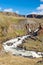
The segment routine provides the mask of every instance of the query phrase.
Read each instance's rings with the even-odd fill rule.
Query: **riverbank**
[[[0,57],[0,65],[36,65],[38,61],[41,61],[43,59],[41,58],[33,59],[21,57],[19,56],[12,56],[14,55],[7,53],[3,53],[5,54],[1,54]],[[42,65],[42,64],[41,63],[41,65]]]
[[[4,43],[3,42],[3,47],[5,52],[11,52],[13,55],[26,57],[38,58],[42,57],[43,53],[43,52],[40,52],[36,51],[38,52],[34,51],[29,51],[28,49],[28,51],[23,49],[22,47],[21,50],[18,46],[25,43],[23,43],[24,40],[29,38],[31,35],[24,35],[26,36],[19,37],[9,40]],[[40,54],[39,55],[39,53],[40,53]]]

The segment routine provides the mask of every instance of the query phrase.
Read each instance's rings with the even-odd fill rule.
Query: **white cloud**
[[[2,9],[0,6],[0,11]]]
[[[2,10],[1,6],[0,9],[1,10]]]
[[[32,14],[38,14],[43,15],[43,4],[39,4],[41,5],[35,9],[37,10],[30,13]]]
[[[35,9],[39,10],[43,10],[43,4],[40,4],[40,6]]]
[[[42,11],[32,12],[30,13],[33,14],[43,15],[43,9]]]
[[[39,0],[42,2],[43,2],[43,0]]]
[[[7,10],[7,8],[2,11],[7,12],[13,12],[13,9],[12,8],[8,8]]]
[[[37,12],[31,12],[31,14],[37,14]]]
[[[17,14],[19,14],[19,11],[16,11]]]

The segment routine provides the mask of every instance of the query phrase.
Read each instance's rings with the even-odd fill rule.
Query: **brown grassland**
[[[13,56],[12,54],[8,53],[1,52],[1,49],[3,49],[2,46],[3,42],[9,39],[15,38],[15,37],[19,36],[26,35],[26,31],[25,27],[22,28],[21,26],[19,30],[17,26],[17,28],[13,26],[15,25],[17,25],[20,26],[18,25],[22,26],[24,20],[24,24],[26,19],[24,17],[20,17],[8,16],[4,15],[0,13],[0,65],[43,65],[43,64],[39,64],[41,63],[37,64],[38,61],[42,60],[42,58],[33,59],[21,57],[19,56]],[[25,46],[27,50],[32,50],[39,51],[43,51],[43,45],[42,44],[43,42],[41,42],[37,40],[35,41],[31,39],[27,39],[29,40],[25,40],[27,41],[23,44],[24,48]],[[42,25],[43,28],[43,19],[27,18],[27,20],[34,21],[38,23],[36,24],[41,23]],[[39,35],[39,39],[43,40],[43,32],[41,30],[41,33]],[[3,31],[3,29],[4,29],[4,30]],[[4,33],[4,34],[3,35],[3,33]],[[13,25],[13,24],[14,24],[14,25]]]

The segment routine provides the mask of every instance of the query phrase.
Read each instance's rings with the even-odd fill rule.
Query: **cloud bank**
[[[16,13],[19,14],[19,11],[17,9]]]
[[[43,15],[43,4],[39,4],[41,5],[37,7],[36,9],[37,10],[30,13],[32,14],[36,14]]]
[[[40,4],[40,6],[35,9],[39,10],[43,10],[43,4]]]
[[[43,2],[43,0],[39,0],[42,2]]]
[[[7,12],[13,12],[13,9],[12,8],[8,8],[7,10],[7,8],[2,11]]]

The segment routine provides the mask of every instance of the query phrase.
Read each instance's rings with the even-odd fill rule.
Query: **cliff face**
[[[26,16],[29,18],[43,18],[43,15],[31,14]]]

